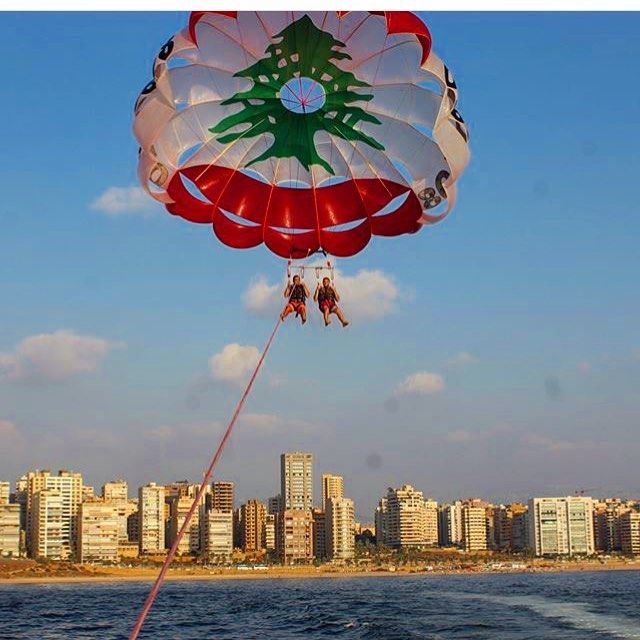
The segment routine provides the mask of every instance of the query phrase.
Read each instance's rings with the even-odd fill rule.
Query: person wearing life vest
[[[342,311],[336,303],[340,300],[340,296],[328,277],[323,277],[322,284],[318,283],[314,295],[314,301],[317,301],[324,318],[325,326],[331,325],[330,314],[336,314],[343,327],[347,327],[349,323],[344,316]]]
[[[306,299],[310,294],[309,290],[306,285],[301,279],[299,275],[293,276],[293,283],[289,282],[285,288],[284,292],[284,296],[288,301],[280,316],[282,321],[291,313],[295,311],[296,317],[300,316],[302,325],[306,322]]]

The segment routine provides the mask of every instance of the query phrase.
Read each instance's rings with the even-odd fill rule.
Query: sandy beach
[[[518,573],[545,573],[640,570],[640,561],[620,559],[605,562],[593,561],[561,562],[542,561],[520,562],[501,562],[454,568],[425,567],[425,565],[390,568],[376,568],[366,569],[324,566],[320,567],[270,567],[266,569],[249,569],[243,570],[236,568],[206,569],[201,567],[175,568],[169,571],[166,579],[172,581],[231,580],[269,580],[339,578],[392,577],[415,575],[427,576]],[[23,570],[15,566],[21,561],[13,561],[11,570],[0,571],[0,585],[85,583],[92,582],[152,582],[156,577],[160,568],[144,568],[96,567],[72,565],[64,569],[33,575],[33,565]]]

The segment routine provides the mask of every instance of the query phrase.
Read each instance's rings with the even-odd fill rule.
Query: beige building
[[[329,498],[340,498],[344,497],[344,482],[342,476],[327,474],[322,474],[322,509],[326,512],[326,503]]]
[[[376,511],[375,520],[377,542],[394,548],[407,547],[422,547],[437,544],[438,540],[438,510],[437,503],[432,500],[425,500],[422,492],[417,490],[412,485],[404,485],[397,489],[389,488],[386,495],[380,502]]]
[[[35,541],[34,519],[37,513],[33,505],[36,494],[42,490],[58,492],[62,501],[61,522],[61,557],[65,559],[75,556],[75,545],[77,538],[77,527],[79,507],[82,501],[83,491],[83,482],[81,474],[64,470],[60,470],[57,476],[53,476],[49,470],[37,471],[27,473],[27,509],[26,534],[28,550],[32,558],[37,556],[42,550],[42,531],[38,532],[39,542]]]
[[[494,535],[495,549],[507,552],[514,552],[523,551],[527,546],[527,535],[526,520],[527,506],[521,503],[513,503],[509,505],[498,505],[493,508],[493,531]]]
[[[354,504],[352,500],[344,497],[328,497],[326,505],[326,521],[325,519],[327,557],[332,561],[342,561],[353,560],[355,553],[355,534],[354,530],[355,520]]]
[[[595,547],[596,551],[610,552],[621,551],[622,546],[621,542],[620,521],[621,516],[632,510],[632,503],[625,502],[616,498],[609,498],[604,500],[594,502],[594,533]]]
[[[231,560],[233,552],[233,511],[212,509],[207,510],[205,506],[200,506],[201,512],[200,518],[201,526],[201,556],[205,561],[215,563],[226,563]]]
[[[209,501],[207,502],[208,508],[220,511],[233,512],[234,508],[234,483],[227,481],[218,481],[211,484],[211,496]]]
[[[170,548],[173,544],[192,506],[195,496],[184,495],[182,496],[174,496],[169,501],[170,511],[168,524],[166,545]],[[185,532],[178,546],[177,552],[179,555],[198,554],[200,546],[200,534],[199,517],[200,511],[197,507],[190,521],[188,531]]]
[[[263,532],[266,516],[266,507],[263,503],[256,499],[251,499],[241,506],[240,511],[239,523],[240,545],[245,553],[255,553],[263,550]]]
[[[10,492],[10,482],[6,481],[0,481],[0,505],[9,504]]]
[[[313,522],[310,510],[286,510],[278,514],[276,532],[276,540],[278,555],[281,561],[286,564],[292,564],[300,562],[310,562],[313,558]]]
[[[31,557],[36,558],[64,559],[68,557],[69,541],[67,537],[68,525],[65,521],[65,501],[60,489],[40,489],[31,496],[31,507],[29,512],[30,532],[30,551]]]
[[[79,517],[79,537],[78,544],[80,563],[101,562],[117,562],[120,526],[117,503],[100,499],[94,499],[83,502],[80,506]]]
[[[0,556],[7,556],[18,557],[20,554],[20,504],[11,504],[7,503],[0,503]]]
[[[626,511],[620,518],[620,527],[621,549],[623,553],[630,555],[640,555],[640,512],[636,511]]]
[[[138,506],[139,512],[139,554],[151,554],[163,552],[165,548],[165,510],[164,487],[153,482],[149,484],[139,488]]]
[[[461,511],[461,523],[462,537],[461,544],[463,549],[468,552],[482,551],[487,549],[487,527],[486,506],[480,501],[469,501],[462,504]]]
[[[105,483],[102,487],[102,498],[107,501],[124,502],[128,502],[128,485],[125,479],[118,479]]]
[[[262,545],[268,552],[276,550],[276,536],[275,532],[276,524],[276,515],[268,513],[265,516],[263,531]]]
[[[313,508],[311,512],[312,513],[313,531],[313,552],[314,558],[322,560],[327,559],[327,548],[326,515],[324,510],[319,508]]]
[[[313,457],[312,453],[292,452],[281,454],[281,509],[286,510],[310,510],[313,506]]]
[[[553,555],[588,555],[593,554],[595,548],[593,526],[593,501],[591,497],[573,496],[566,497],[554,497],[532,498],[529,502],[528,508],[529,516],[529,543],[536,556]]]

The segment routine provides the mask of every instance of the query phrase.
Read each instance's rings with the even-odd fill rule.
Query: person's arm
[[[335,297],[336,302],[339,302],[340,300],[340,296],[337,291],[337,290],[334,285],[333,288],[333,290]]]
[[[285,287],[283,294],[283,297],[287,298],[289,295],[292,284],[288,282],[286,286]]]
[[[308,298],[311,295],[309,290],[305,282],[303,281],[302,283],[305,294]]]
[[[319,293],[320,285],[320,283],[318,283],[315,290],[313,298],[314,302],[317,302]]]

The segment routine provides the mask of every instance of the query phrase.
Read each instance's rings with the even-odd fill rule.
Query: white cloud
[[[240,420],[243,426],[250,428],[257,432],[265,434],[271,434],[283,432],[291,432],[295,431],[312,432],[317,426],[302,419],[283,417],[276,414],[264,413],[248,413],[241,416]]]
[[[457,366],[461,367],[466,365],[473,364],[478,362],[478,358],[477,358],[468,352],[462,351],[450,358],[447,362],[448,365],[453,366]]]
[[[22,442],[22,437],[14,423],[10,421],[6,420],[0,420],[0,439],[3,443],[8,444]]]
[[[353,276],[343,274],[339,269],[334,269],[335,283],[341,298],[341,305],[349,318],[358,321],[379,319],[395,311],[400,292],[393,278],[379,270],[360,270]],[[284,301],[281,296],[283,285],[271,283],[262,275],[251,281],[243,296],[243,302],[246,309],[257,315],[273,315],[278,312]],[[312,293],[316,285],[314,265],[309,265],[306,281]]]
[[[269,284],[265,276],[261,275],[250,282],[249,286],[243,295],[243,302],[247,310],[257,315],[275,315],[278,309],[280,303],[279,298],[279,285],[275,284]]]
[[[137,186],[123,187],[114,187],[108,188],[97,198],[90,205],[93,210],[99,211],[109,216],[117,216],[129,214],[149,215],[157,208],[157,204],[142,188]]]
[[[94,371],[99,365],[101,361],[110,351],[124,345],[97,337],[80,335],[68,330],[60,330],[52,333],[35,335],[22,340],[11,353],[0,353],[0,380],[32,382],[59,382],[80,373]]]
[[[444,381],[441,375],[434,373],[424,371],[422,372],[417,372],[406,377],[396,388],[396,395],[425,395],[437,393],[443,391],[445,387]]]
[[[355,320],[375,320],[394,312],[399,295],[399,290],[393,278],[379,270],[359,270],[355,276],[347,276],[337,271],[335,279],[336,285],[349,316]]]
[[[255,413],[246,413],[241,418],[241,422],[248,427],[260,431],[271,433],[277,430],[280,421],[277,415],[273,414]]]
[[[256,366],[260,358],[260,352],[255,346],[232,343],[225,346],[222,351],[212,356],[209,361],[209,368],[212,379],[236,383],[241,383],[245,381]]]

